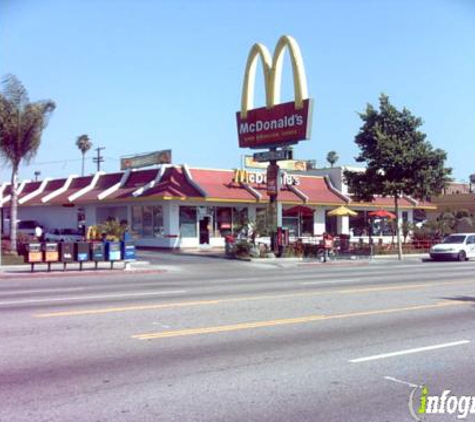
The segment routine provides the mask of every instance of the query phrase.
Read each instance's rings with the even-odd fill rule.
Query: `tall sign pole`
[[[267,172],[267,192],[269,199],[269,216],[272,221],[272,249],[276,252],[280,252],[282,241],[282,214],[278,199],[280,176],[278,160],[288,160],[291,153],[288,147],[301,141],[310,139],[313,102],[308,96],[306,79],[302,55],[299,46],[294,38],[284,35],[279,39],[272,57],[269,51],[264,45],[257,43],[250,50],[247,61],[242,92],[241,109],[236,115],[239,143],[240,148],[264,149],[269,148],[267,152],[258,153],[253,156],[261,161],[269,161]],[[282,76],[283,54],[287,48],[292,66],[294,85],[294,101],[280,104],[280,91]],[[262,63],[266,95],[266,107],[253,108],[254,91],[257,63],[260,58]]]
[[[278,252],[279,244],[277,240],[278,222],[278,202],[279,180],[279,167],[276,160],[270,160],[267,170],[267,193],[269,197],[269,211],[272,229],[271,234],[271,248],[275,253]]]

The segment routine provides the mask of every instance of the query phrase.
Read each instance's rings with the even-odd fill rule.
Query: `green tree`
[[[80,136],[79,136],[76,141],[76,145],[81,152],[82,154],[82,170],[81,175],[84,176],[85,155],[87,151],[88,151],[92,148],[93,144],[88,136],[89,135],[84,134]]]
[[[418,129],[422,126],[422,120],[414,116],[405,107],[401,112],[390,104],[389,97],[383,94],[379,98],[379,111],[372,106],[368,104],[365,112],[359,114],[364,123],[355,138],[356,143],[360,149],[360,154],[356,157],[356,161],[366,163],[366,170],[362,172],[345,171],[344,175],[350,191],[358,200],[371,201],[375,195],[388,196],[393,197],[396,216],[396,233],[399,259],[402,259],[402,250],[399,219],[399,200],[404,194],[418,199],[426,199],[432,195],[440,193],[449,179],[451,169],[444,167],[446,152],[440,149],[434,149],[426,139],[426,135]]]
[[[329,151],[326,158],[327,162],[329,163],[332,168],[339,159],[339,157],[336,151]]]
[[[55,107],[55,103],[50,100],[46,100],[35,102],[30,102],[27,91],[22,84],[15,76],[10,74],[3,79],[3,88],[0,94],[0,154],[12,166],[11,189],[10,234],[12,252],[17,250],[17,213],[18,201],[17,188],[19,167],[23,160],[28,164],[36,154],[40,145],[42,132],[47,125],[49,118]]]

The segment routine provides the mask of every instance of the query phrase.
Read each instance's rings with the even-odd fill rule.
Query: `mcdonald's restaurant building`
[[[141,170],[129,170],[113,173],[99,173],[84,177],[70,176],[66,178],[21,182],[18,188],[19,205],[17,217],[21,220],[37,220],[47,231],[59,228],[75,228],[82,223],[86,227],[102,223],[111,218],[127,221],[138,246],[164,248],[183,248],[203,246],[224,246],[226,235],[239,235],[245,221],[254,221],[260,216],[266,216],[269,200],[264,172],[250,172],[242,170],[226,170],[190,168],[186,165],[163,165],[157,168]],[[327,213],[338,206],[345,205],[356,211],[365,212],[372,209],[390,208],[390,198],[378,198],[370,204],[353,203],[349,197],[336,188],[327,175],[311,175],[307,173],[291,174],[282,173],[279,201],[282,207],[282,225],[289,229],[291,235],[304,238],[319,235],[325,231],[342,234],[362,235],[352,231],[348,217],[330,218]],[[430,207],[426,204],[419,204],[407,198],[401,198],[401,216],[412,222],[414,210]],[[5,184],[0,187],[0,199],[4,217],[8,218],[11,195],[11,185]]]

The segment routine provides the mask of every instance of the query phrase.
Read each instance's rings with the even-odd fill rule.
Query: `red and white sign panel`
[[[275,164],[269,164],[267,171],[267,192],[269,196],[277,196],[279,188],[278,181],[279,170],[279,166]]]
[[[265,107],[251,110],[248,111],[246,119],[242,119],[240,111],[237,114],[237,124],[239,143],[240,148],[266,148],[270,146],[279,146],[285,144],[290,144],[310,139],[312,108],[312,99],[306,99],[302,109],[295,109],[295,102],[291,102],[278,104],[269,109]]]

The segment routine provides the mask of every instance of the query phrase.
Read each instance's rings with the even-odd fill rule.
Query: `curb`
[[[152,274],[159,274],[168,272],[164,269],[133,270],[119,269],[100,269],[98,270],[89,270],[77,271],[73,270],[64,272],[62,271],[55,271],[49,272],[45,271],[35,272],[12,272],[4,273],[0,272],[0,281],[5,280],[18,279],[47,278],[68,277],[95,276],[93,275],[108,276],[116,276],[120,271],[122,275]]]

